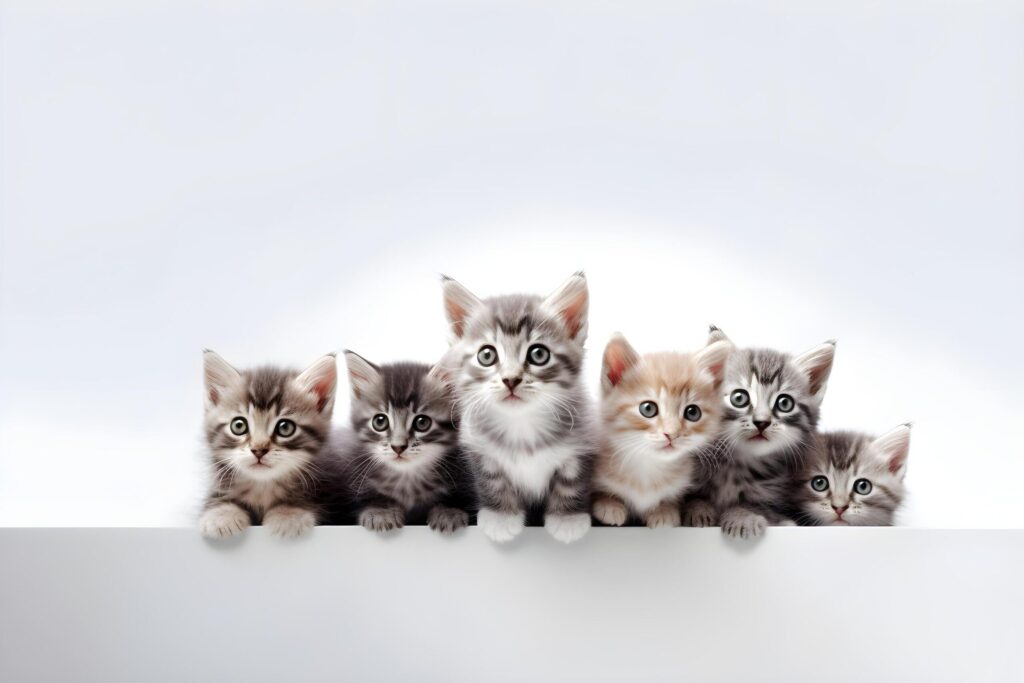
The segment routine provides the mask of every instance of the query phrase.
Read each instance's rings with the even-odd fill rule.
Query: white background
[[[832,336],[840,341],[822,425],[876,431],[914,420],[906,524],[936,527],[1021,527],[1022,291],[1024,232],[1024,10],[1016,3],[532,3],[99,3],[6,2],[0,5],[0,525],[155,525],[188,523],[202,492],[200,348],[212,347],[238,366],[271,360],[304,366],[326,351],[349,347],[374,360],[434,359],[446,348],[437,274],[446,271],[482,295],[519,290],[546,293],[576,269],[585,269],[593,286],[589,378],[595,387],[601,347],[613,330],[622,330],[640,350],[697,347],[713,321],[741,345],[770,345],[797,352]]]

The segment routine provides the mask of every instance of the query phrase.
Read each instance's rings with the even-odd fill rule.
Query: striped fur
[[[893,524],[895,515],[905,496],[904,479],[909,448],[909,425],[903,425],[878,438],[855,432],[841,431],[818,434],[803,466],[795,472],[791,481],[790,502],[794,518],[800,525],[851,525],[888,526]],[[870,482],[870,490],[867,494],[856,491],[856,484],[861,478]],[[811,482],[823,476],[828,487],[822,491],[815,490]]]
[[[588,293],[584,276],[580,272],[547,299],[525,295],[508,295],[481,300],[450,278],[443,278],[445,307],[451,331],[451,347],[443,362],[453,380],[461,417],[460,440],[474,472],[481,509],[477,523],[493,541],[507,541],[517,535],[529,517],[543,515],[545,526],[554,537],[567,543],[581,536],[589,527],[590,482],[596,441],[591,408],[580,378],[586,336]],[[542,363],[530,358],[530,350],[541,344],[548,354]],[[494,351],[493,364],[483,363],[480,354],[486,346]]]
[[[212,482],[200,521],[201,530],[209,537],[223,537],[233,535],[251,524],[265,524],[277,535],[297,535],[316,523],[322,515],[318,504],[323,467],[322,450],[329,429],[336,381],[335,359],[333,355],[324,356],[304,372],[269,366],[238,372],[215,353],[208,350],[204,355],[206,401],[205,432],[212,474]],[[295,423],[294,433],[285,435],[279,427],[283,419]],[[246,430],[241,434],[233,433],[231,424],[243,420]]]
[[[800,466],[811,443],[818,423],[819,410],[834,356],[834,342],[827,342],[798,357],[768,349],[742,349],[733,353],[727,364],[721,395],[724,408],[720,433],[710,452],[712,466],[704,473],[705,483],[686,505],[685,523],[692,526],[720,525],[725,533],[739,537],[757,536],[770,524],[784,523],[787,495],[793,470]],[[712,328],[710,341],[727,339],[719,329]],[[747,398],[745,405],[735,403],[737,391]],[[782,396],[792,399],[792,408],[785,411]]]

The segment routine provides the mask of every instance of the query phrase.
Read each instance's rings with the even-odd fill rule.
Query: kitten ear
[[[734,349],[733,345],[727,338],[710,343],[695,354],[695,359],[700,370],[713,378],[716,384],[723,380],[726,362]]]
[[[364,399],[378,394],[382,378],[378,367],[361,356],[351,351],[347,350],[344,352],[353,396],[358,399]]]
[[[707,345],[710,345],[718,341],[727,341],[731,342],[724,332],[712,323],[709,327]]]
[[[453,339],[461,338],[465,332],[465,323],[471,312],[482,304],[481,300],[461,284],[446,275],[442,275],[441,280],[443,292],[445,311]]]
[[[605,347],[602,365],[602,390],[606,392],[617,386],[626,372],[636,366],[640,360],[640,356],[628,342],[622,334],[616,332]]]
[[[228,390],[242,381],[241,374],[216,353],[206,348],[203,352],[205,399],[208,406],[217,405]]]
[[[322,412],[333,407],[337,377],[336,358],[335,354],[331,353],[323,356],[306,369],[295,379],[295,383],[299,386],[302,391],[314,394],[317,399],[317,411]]]
[[[588,306],[589,296],[586,278],[583,271],[579,271],[572,276],[556,291],[544,300],[542,307],[560,319],[565,325],[571,339],[582,345],[587,336],[588,318]]]
[[[805,374],[809,382],[810,392],[819,402],[823,396],[832,367],[836,344],[835,340],[830,340],[813,348],[794,359],[795,364]]]
[[[884,461],[889,471],[901,479],[905,475],[907,459],[909,455],[911,424],[907,423],[893,429],[874,440],[871,445]]]

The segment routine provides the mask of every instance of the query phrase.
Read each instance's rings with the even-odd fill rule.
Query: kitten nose
[[[754,420],[753,423],[758,430],[759,433],[763,433],[766,428],[771,424],[771,420],[762,421],[758,420]]]
[[[267,454],[269,449],[265,448],[250,448],[251,452],[256,458],[258,462]]]
[[[522,377],[514,377],[512,378],[502,378],[502,381],[507,388],[508,388],[510,392],[514,390],[522,381]]]
[[[392,449],[396,455],[400,455],[408,448],[407,444],[391,444]]]
[[[841,517],[844,512],[849,508],[849,504],[839,507],[833,504],[832,507],[838,517]]]

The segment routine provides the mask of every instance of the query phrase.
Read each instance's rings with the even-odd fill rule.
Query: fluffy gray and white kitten
[[[746,538],[760,535],[768,524],[787,523],[786,504],[792,472],[800,466],[815,434],[821,404],[834,358],[835,341],[828,341],[796,357],[770,349],[741,349],[734,352],[726,365],[725,379],[721,386],[724,409],[719,436],[712,450],[714,464],[705,483],[684,508],[684,524],[691,526],[720,525],[727,535]],[[718,328],[712,327],[709,342],[728,339]]]
[[[862,433],[843,431],[818,434],[802,468],[796,471],[792,483],[791,498],[792,514],[800,525],[849,525],[890,526],[904,498],[904,479],[910,443],[910,424],[903,424],[876,438]]]
[[[494,542],[508,542],[521,532],[530,514],[543,517],[544,526],[555,539],[569,543],[582,537],[590,527],[590,491],[596,436],[591,407],[580,377],[587,331],[588,291],[584,275],[578,272],[548,298],[529,295],[506,295],[481,300],[451,278],[442,277],[445,308],[451,331],[451,347],[444,362],[453,380],[461,414],[460,441],[474,470],[479,505],[478,526]]]
[[[349,506],[358,523],[369,529],[382,532],[402,527],[406,523],[425,523],[438,532],[451,533],[467,525],[472,504],[472,489],[467,466],[459,450],[451,388],[439,370],[425,364],[405,362],[377,366],[355,353],[346,350],[345,355],[349,373],[352,395],[350,445],[343,454],[345,471],[343,476],[349,492]]]
[[[277,536],[298,536],[317,523],[321,451],[329,430],[336,386],[336,361],[334,355],[325,355],[303,372],[270,366],[238,371],[213,351],[204,351],[205,403],[205,435],[210,458],[213,480],[199,523],[201,533],[210,538],[227,537],[242,531],[251,524],[264,524]]]

